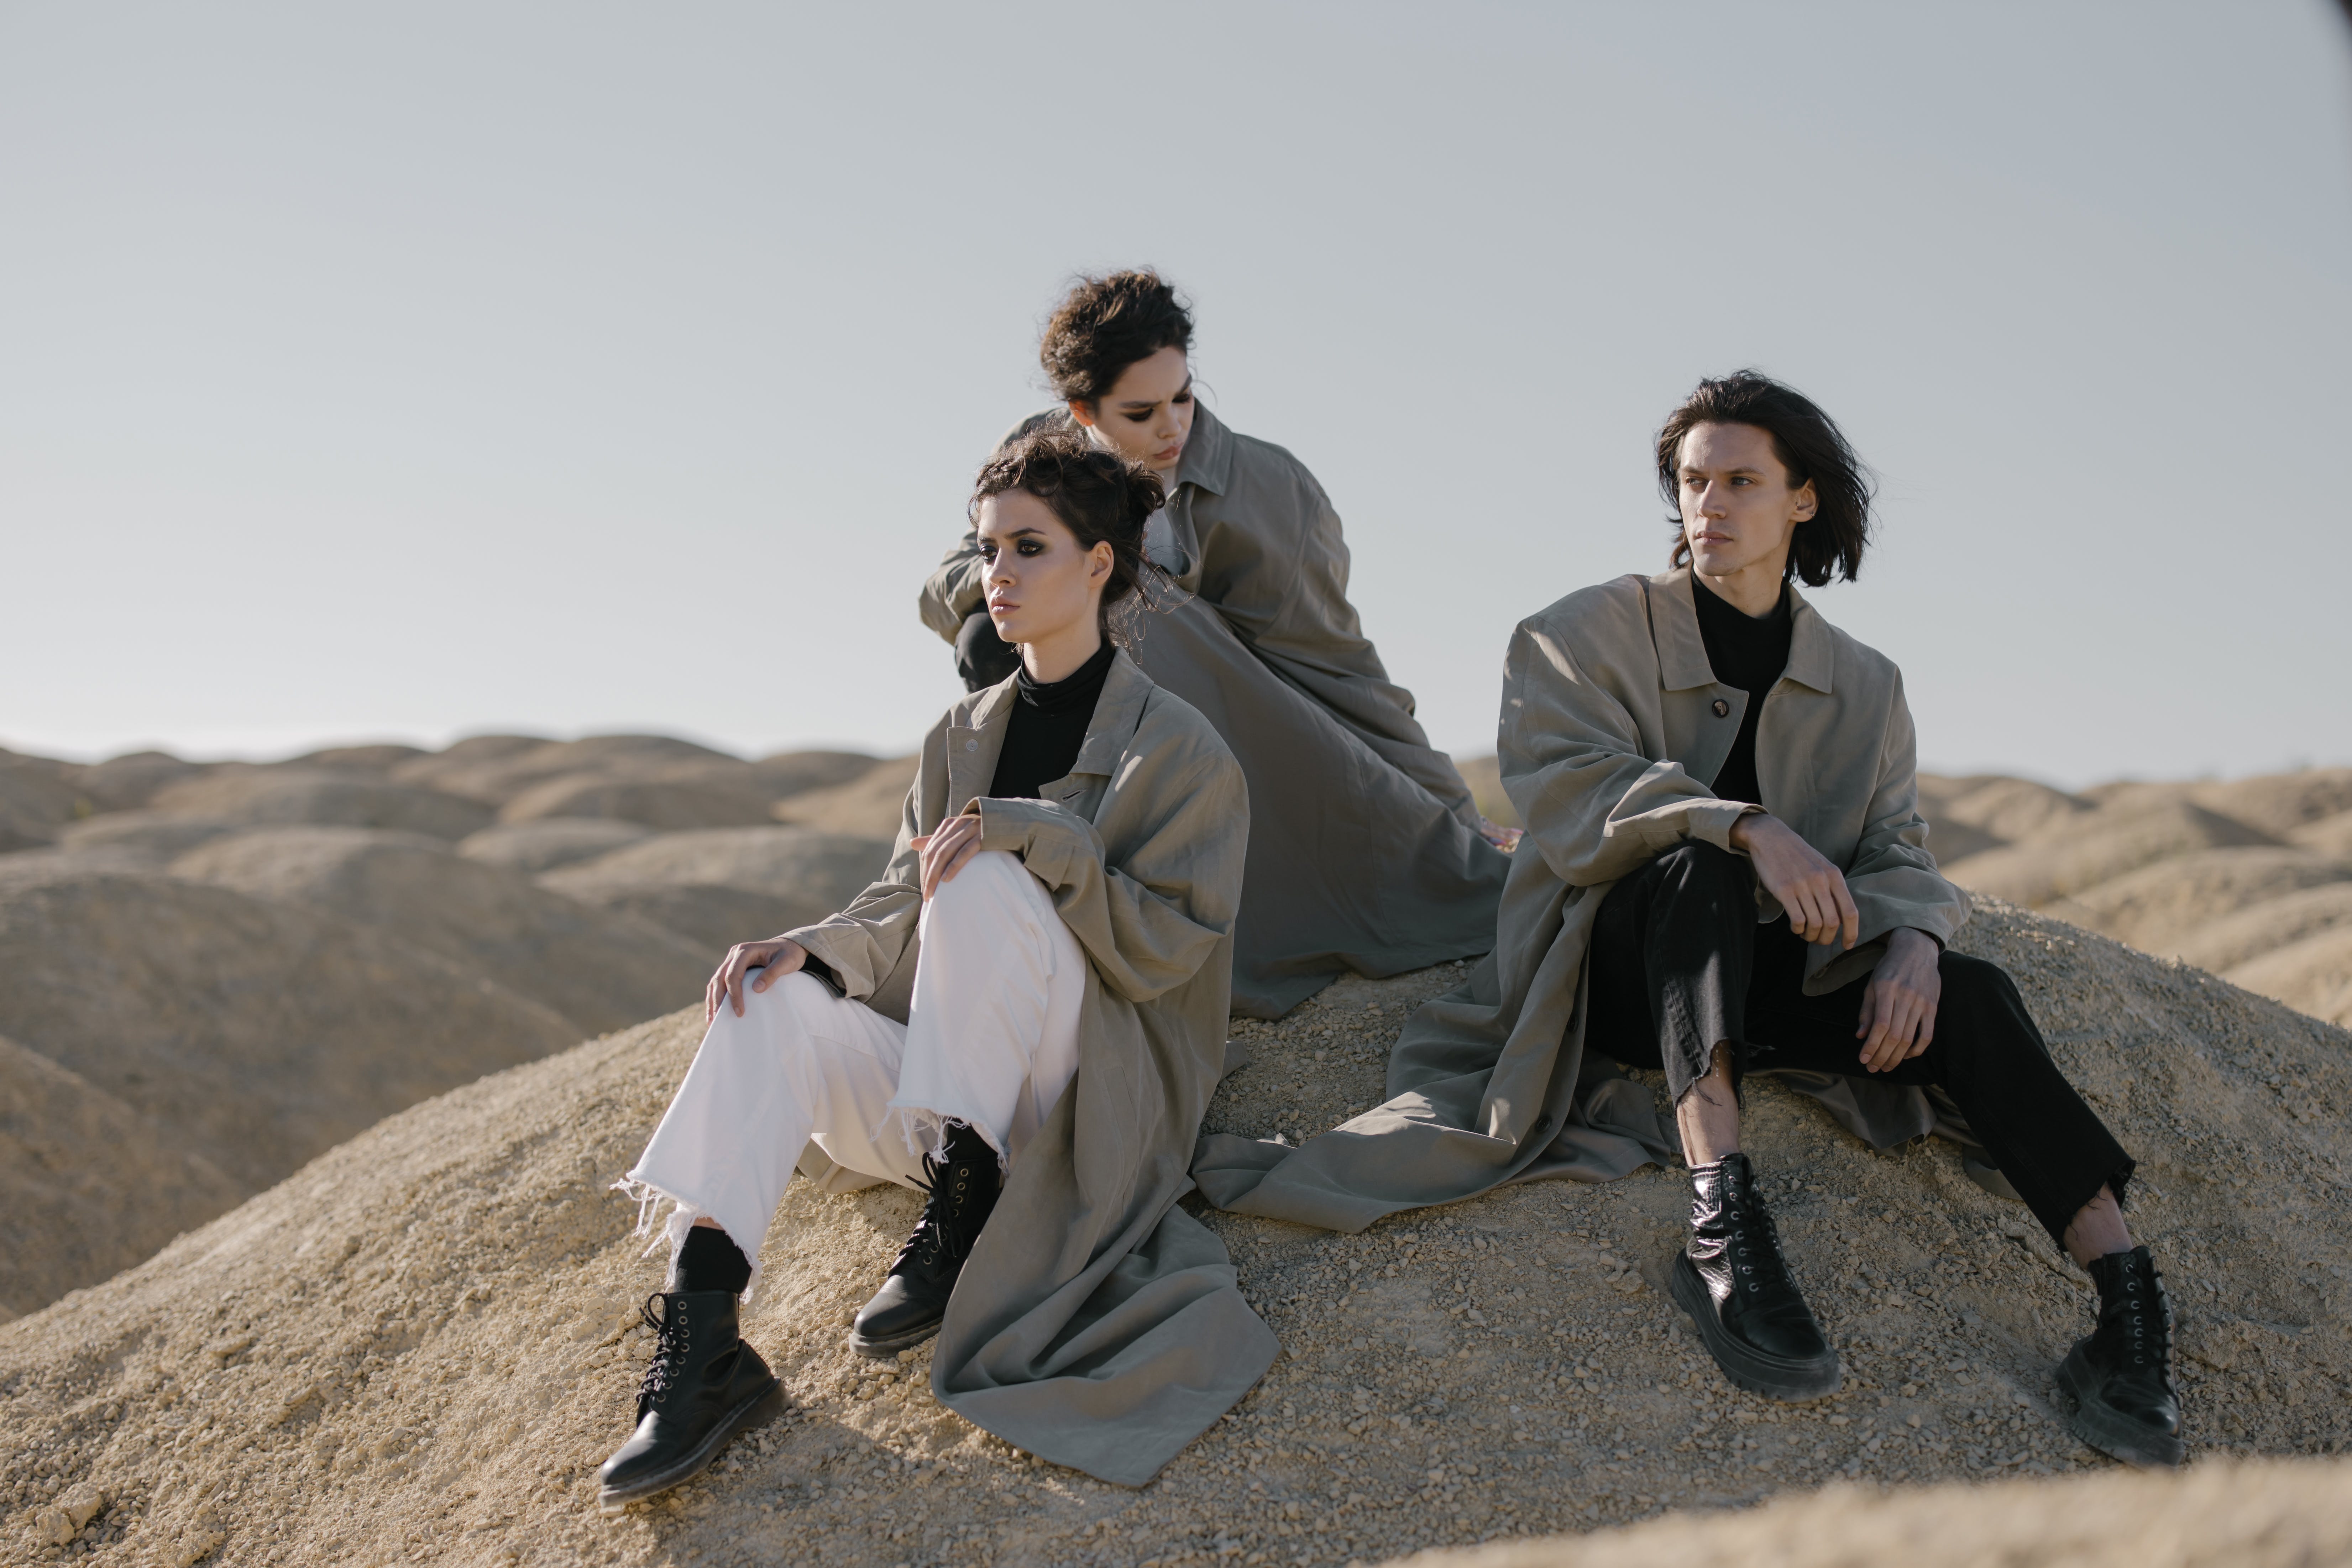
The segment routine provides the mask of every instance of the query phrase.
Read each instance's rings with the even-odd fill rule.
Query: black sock
[[[738,1296],[749,1286],[751,1265],[724,1229],[698,1225],[690,1229],[674,1261],[671,1271],[670,1289],[682,1292],[722,1291]]]

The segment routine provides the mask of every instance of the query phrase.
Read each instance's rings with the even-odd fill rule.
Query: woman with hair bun
[[[1248,793],[1228,748],[1197,710],[1143,674],[1115,637],[1144,572],[1143,525],[1163,499],[1159,479],[1070,432],[1045,432],[1011,442],[981,472],[971,510],[988,615],[1021,661],[1013,678],[955,703],[927,737],[888,869],[839,915],[730,952],[707,991],[708,1035],[625,1186],[647,1206],[667,1199],[672,1262],[632,1437],[603,1468],[601,1503],[614,1510],[698,1475],[733,1435],[782,1409],[779,1384],[738,1331],[738,1300],[757,1278],[764,1237],[795,1168],[830,1194],[893,1180],[927,1194],[919,1223],[853,1326],[851,1347],[885,1359],[938,1334],[930,1386],[941,1403],[1012,1444],[1109,1481],[1139,1486],[1244,1394],[1271,1364],[1276,1342],[1241,1297],[1217,1237],[1180,1208],[1198,1125],[1223,1068],[1234,923],[1249,824]]]
[[[1228,742],[1247,777],[1254,826],[1235,942],[1234,1011],[1278,1017],[1347,969],[1377,978],[1486,951],[1508,861],[1496,847],[1511,837],[1481,817],[1453,761],[1429,745],[1409,691],[1392,683],[1347,596],[1349,560],[1339,517],[1314,476],[1285,448],[1231,431],[1195,401],[1189,359],[1193,321],[1176,291],[1149,269],[1079,279],[1046,325],[1039,357],[1061,405],[1025,419],[1005,439],[1068,428],[1160,475],[1168,497],[1147,526],[1146,553],[1174,587],[1133,652],[1153,680],[1198,707]],[[982,609],[983,573],[976,536],[967,533],[923,587],[923,620],[956,647],[959,671],[974,689],[1006,679],[1010,658]]]

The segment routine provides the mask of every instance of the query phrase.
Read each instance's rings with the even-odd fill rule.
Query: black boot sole
[[[625,1484],[601,1488],[597,1500],[601,1513],[620,1513],[629,1503],[669,1490],[706,1470],[730,1439],[744,1430],[768,1423],[784,1411],[788,1401],[780,1382],[772,1376],[765,1390],[743,1401],[719,1422],[698,1446],[671,1465]]]
[[[853,1330],[846,1342],[848,1347],[859,1354],[877,1359],[893,1358],[899,1352],[925,1342],[938,1334],[943,1323],[943,1312],[940,1317],[887,1336],[868,1337]]]
[[[1842,1386],[1842,1368],[1833,1349],[1823,1357],[1797,1361],[1773,1356],[1737,1339],[1723,1327],[1708,1290],[1685,1252],[1676,1249],[1669,1272],[1672,1297],[1692,1320],[1714,1362],[1727,1379],[1743,1389],[1780,1401],[1801,1402],[1829,1396]]]
[[[2119,1413],[2096,1398],[2100,1377],[2089,1363],[2082,1343],[2075,1345],[2058,1367],[2055,1381],[2076,1403],[2068,1423],[2070,1430],[2085,1444],[2138,1469],[2178,1468],[2186,1459],[2186,1445],[2178,1434],[2157,1431]]]

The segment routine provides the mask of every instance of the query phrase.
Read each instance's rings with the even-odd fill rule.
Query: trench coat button
[[[966,749],[968,752],[977,752],[978,743],[975,738],[966,742]],[[1718,703],[1718,708],[1722,707]]]
[[[1729,705],[1727,700],[1718,698],[1711,704],[1713,711],[1718,718],[1729,716]]]

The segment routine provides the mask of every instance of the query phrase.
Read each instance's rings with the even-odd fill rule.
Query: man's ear
[[[1794,517],[1797,521],[1810,521],[1817,514],[1819,503],[1814,482],[1809,479],[1800,490],[1795,500]]]
[[[1068,400],[1066,405],[1071,416],[1082,426],[1092,428],[1097,423],[1095,412],[1091,405],[1085,400],[1074,398]]]

